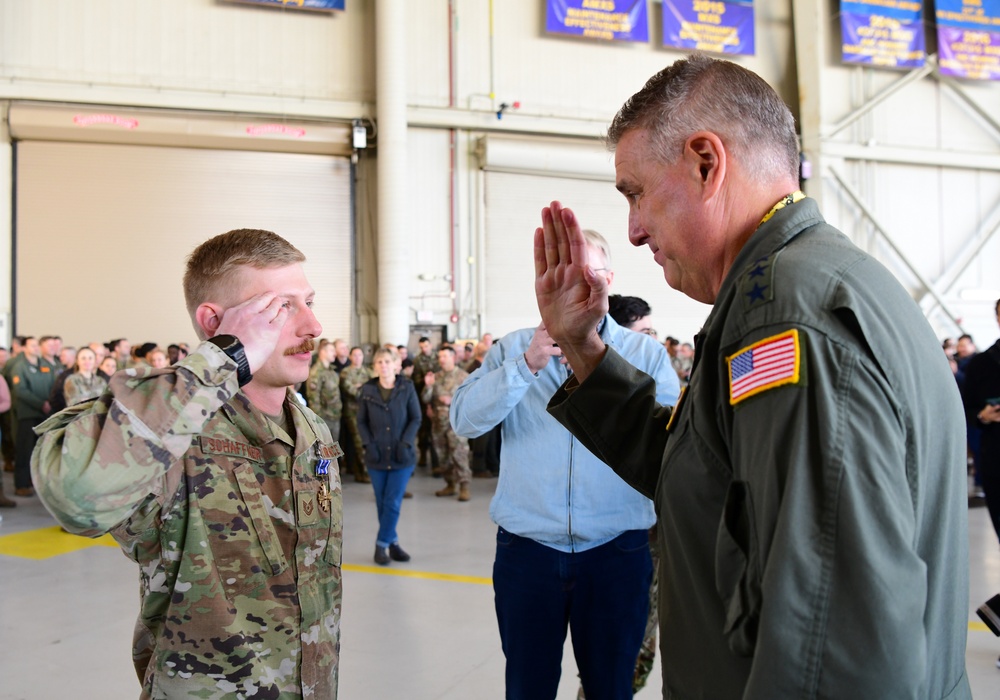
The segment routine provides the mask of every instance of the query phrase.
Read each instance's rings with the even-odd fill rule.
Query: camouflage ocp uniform
[[[364,366],[359,367],[349,366],[340,371],[340,386],[343,404],[343,411],[344,421],[355,449],[356,458],[353,466],[355,477],[360,479],[368,475],[365,465],[365,455],[364,446],[357,425],[358,397],[361,386],[375,376],[372,370]]]
[[[133,660],[142,685],[142,698],[335,698],[337,693],[341,598],[342,495],[335,457],[341,452],[322,421],[287,393],[285,407],[292,436],[254,407],[238,389],[236,365],[216,346],[205,342],[193,354],[169,369],[131,369],[114,374],[107,391],[96,400],[73,406],[38,426],[40,439],[31,461],[42,501],[67,530],[93,537],[109,531],[140,568],[141,606],[133,643]]]
[[[471,482],[470,452],[467,438],[458,436],[452,428],[449,417],[450,406],[441,402],[443,396],[451,397],[469,374],[465,371],[457,367],[448,372],[443,371],[435,372],[433,385],[424,387],[422,394],[423,401],[431,406],[433,411],[432,426],[432,438],[434,447],[443,468],[446,481],[450,484],[467,485]]]
[[[325,421],[334,440],[339,440],[340,427],[342,412],[342,403],[340,385],[340,376],[332,364],[324,368],[322,361],[318,361],[311,369],[306,385],[306,397],[309,407],[321,418]]]

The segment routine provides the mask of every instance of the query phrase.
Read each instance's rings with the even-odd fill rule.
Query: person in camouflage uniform
[[[140,569],[141,603],[133,644],[133,659],[145,699],[337,698],[342,574],[342,494],[336,459],[340,451],[322,420],[296,400],[289,387],[307,378],[313,340],[322,330],[311,309],[313,293],[300,266],[305,257],[285,240],[267,231],[236,230],[207,241],[191,253],[184,282],[185,298],[202,344],[174,367],[119,370],[100,398],[73,406],[42,423],[31,464],[41,499],[64,528],[93,538],[109,531]]]
[[[349,356],[351,364],[340,372],[340,387],[343,404],[343,412],[344,422],[355,450],[355,458],[353,464],[355,480],[361,483],[370,483],[370,478],[366,470],[364,446],[357,426],[358,398],[361,387],[375,376],[374,372],[363,364],[364,360],[364,353],[360,347],[355,347],[350,350]]]
[[[467,372],[456,366],[456,354],[454,348],[445,345],[438,351],[438,362],[441,369],[439,373],[428,372],[424,380],[423,401],[431,406],[433,412],[432,425],[432,438],[434,448],[440,459],[447,486],[434,494],[443,497],[458,494],[458,501],[468,501],[470,497],[470,452],[467,439],[456,434],[451,425],[449,415],[453,392],[468,376]]]
[[[426,466],[428,462],[427,454],[430,453],[430,463],[433,475],[440,476],[441,472],[439,458],[433,447],[431,436],[432,430],[431,409],[423,399],[424,380],[428,372],[436,372],[441,370],[437,360],[431,349],[431,341],[427,336],[421,336],[418,342],[418,353],[413,357],[414,369],[412,378],[421,403],[422,422],[418,436],[418,443],[419,455],[418,466]]]
[[[306,385],[306,399],[310,408],[325,421],[334,440],[339,440],[342,411],[342,404],[340,386],[340,377],[332,363],[335,357],[335,345],[330,342],[321,342],[317,355],[318,359],[311,369]]]

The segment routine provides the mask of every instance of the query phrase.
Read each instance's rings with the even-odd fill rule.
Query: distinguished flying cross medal
[[[320,489],[317,496],[317,500],[321,509],[324,513],[328,513],[330,509],[330,505],[332,498],[328,485],[329,477],[329,467],[332,460],[326,459],[319,459],[316,464],[315,473],[317,477],[322,477]]]

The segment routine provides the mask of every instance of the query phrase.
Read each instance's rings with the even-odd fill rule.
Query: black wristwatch
[[[243,345],[236,336],[223,334],[212,337],[208,341],[218,347],[232,360],[237,364],[238,371],[237,375],[240,388],[247,384],[252,380],[253,376],[246,357]]]

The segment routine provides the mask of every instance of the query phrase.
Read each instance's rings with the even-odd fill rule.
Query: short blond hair
[[[609,244],[602,234],[592,229],[583,229],[582,233],[587,245],[600,251],[604,257],[607,269],[612,269],[612,262]]]
[[[228,306],[243,300],[232,299],[238,282],[234,277],[242,266],[260,269],[282,267],[306,261],[304,254],[283,238],[270,231],[254,229],[237,229],[214,237],[199,245],[188,257],[183,282],[186,307],[193,320],[198,307],[205,302],[214,301]]]

